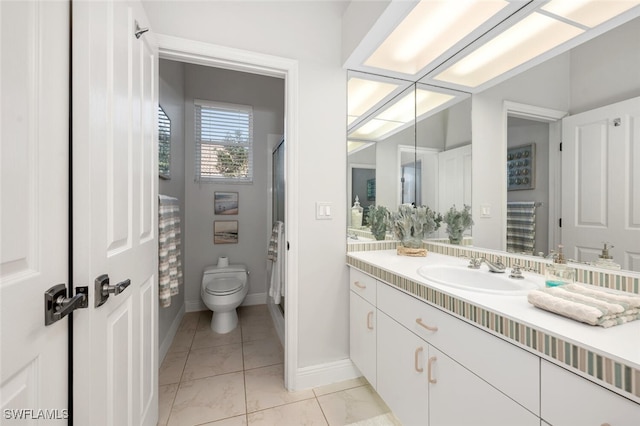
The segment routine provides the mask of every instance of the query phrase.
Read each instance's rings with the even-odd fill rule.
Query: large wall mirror
[[[579,262],[595,262],[605,243],[614,246],[610,253],[623,270],[640,271],[640,131],[640,12],[636,9],[635,16],[610,25],[606,30],[572,48],[536,61],[518,72],[508,72],[490,83],[467,89],[461,85],[445,84],[437,80],[437,69],[412,83],[399,79],[377,76],[372,78],[397,84],[395,93],[391,88],[374,107],[357,113],[353,109],[356,104],[349,87],[349,170],[348,189],[350,209],[357,193],[362,206],[375,203],[393,209],[403,202],[414,202],[443,212],[451,205],[470,204],[473,212],[472,244],[477,247],[538,256],[547,255],[560,244],[564,244],[566,256]],[[414,114],[414,121],[397,131],[370,137],[361,129],[383,127],[382,123],[372,124],[402,93],[417,100],[405,110]],[[423,114],[418,100],[421,89],[454,97]],[[357,76],[371,78],[371,74],[349,71],[349,83]],[[529,217],[514,225],[513,216]],[[403,192],[402,182],[409,183]],[[442,232],[433,238],[443,238]],[[516,234],[529,234],[523,238]]]

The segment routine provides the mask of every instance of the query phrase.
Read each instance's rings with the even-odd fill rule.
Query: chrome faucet
[[[486,258],[482,258],[482,261],[487,264],[488,267],[490,272],[497,273],[504,273],[506,269],[506,267],[502,262],[501,258],[499,256],[494,263]]]

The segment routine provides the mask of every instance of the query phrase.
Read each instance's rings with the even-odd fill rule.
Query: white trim
[[[284,331],[285,327],[284,321],[284,317],[278,305],[273,304],[273,298],[268,298],[267,305],[273,321],[276,331],[281,343],[284,348],[285,340],[285,335]]]
[[[349,358],[341,360],[297,369],[297,386],[296,390],[300,390],[312,388],[352,379],[362,376],[362,375]]]
[[[159,48],[159,57],[172,60],[283,78],[285,82],[285,137],[287,144],[285,155],[286,206],[285,231],[290,248],[287,252],[285,285],[287,297],[285,320],[285,387],[289,390],[297,389],[298,339],[298,239],[298,176],[298,106],[299,88],[298,61],[290,59],[164,35],[156,34]]]
[[[262,305],[266,304],[267,298],[267,293],[265,292],[261,292],[263,293],[258,293],[248,294],[245,298],[241,305],[241,306],[245,306]]]
[[[560,241],[560,234],[561,230],[558,225],[558,219],[561,215],[560,190],[561,163],[559,151],[552,147],[560,145],[562,134],[561,129],[562,119],[567,116],[569,112],[508,101],[503,102],[503,136],[501,141],[502,147],[502,152],[507,152],[508,136],[508,117],[516,117],[536,121],[550,123],[549,130],[549,213],[548,240],[550,247],[555,247],[556,243]],[[506,250],[506,236],[507,218],[505,212],[502,216],[502,251]],[[507,183],[505,178],[502,183],[503,205],[506,206],[507,198]],[[504,162],[505,172],[506,176],[506,162]]]
[[[178,330],[180,324],[185,314],[185,305],[183,305],[178,312],[175,317],[171,325],[159,347],[159,358],[158,365],[161,365],[173,341]]]

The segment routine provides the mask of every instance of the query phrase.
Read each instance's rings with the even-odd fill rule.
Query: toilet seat
[[[236,278],[231,277],[227,278],[219,278],[215,279],[210,283],[206,286],[205,290],[207,294],[218,296],[229,295],[237,292],[241,290],[243,286],[243,282]]]

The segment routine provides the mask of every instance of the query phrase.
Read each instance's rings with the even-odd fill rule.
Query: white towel
[[[640,318],[640,295],[623,292],[618,292],[593,286],[575,283],[556,287],[533,290],[528,295],[528,301],[535,306],[591,325],[598,325],[606,328],[638,319]]]
[[[273,298],[275,304],[279,304],[283,295],[284,297],[284,278],[285,274],[284,265],[285,261],[284,256],[285,243],[284,238],[284,225],[282,221],[278,221],[273,224],[272,234],[269,245],[268,252],[268,273],[270,277],[269,296]]]

